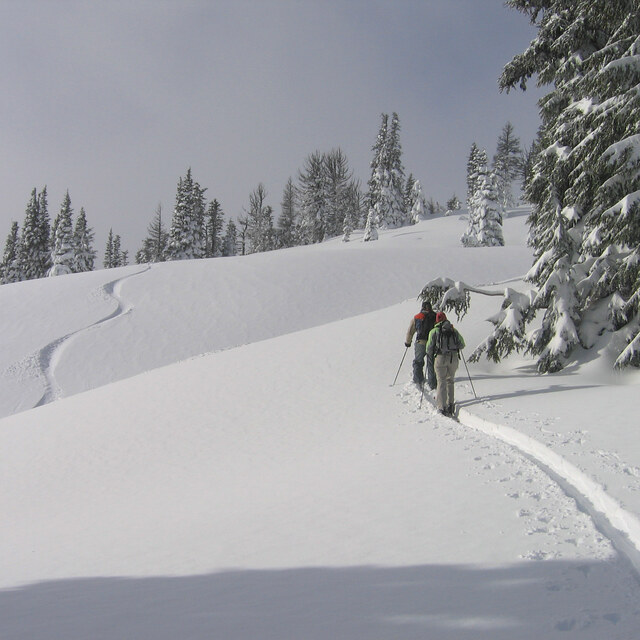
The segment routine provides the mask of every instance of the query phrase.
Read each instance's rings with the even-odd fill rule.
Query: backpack
[[[434,355],[445,354],[452,352],[459,352],[461,345],[458,334],[457,334],[449,320],[444,320],[441,324],[436,336],[435,352]]]
[[[426,312],[422,311],[414,317],[416,332],[416,341],[426,341],[432,328],[434,327],[435,321],[435,313],[431,312]]]

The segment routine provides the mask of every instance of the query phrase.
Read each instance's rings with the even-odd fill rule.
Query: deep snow
[[[589,351],[559,375],[539,377],[527,358],[469,365],[477,400],[462,365],[456,382],[461,424],[437,415],[409,382],[411,349],[392,387],[404,350],[404,335],[423,284],[443,275],[478,285],[517,286],[532,261],[526,242],[525,212],[520,210],[505,218],[505,248],[463,249],[458,241],[467,224],[463,216],[437,217],[408,228],[383,232],[374,243],[331,241],[320,245],[245,257],[130,267],[0,287],[0,411],[0,537],[0,635],[1,639],[170,638],[416,638],[443,639],[636,638],[640,627],[640,446],[636,435],[638,372],[614,374]],[[474,297],[470,314],[458,324],[470,350],[485,336],[497,299]]]

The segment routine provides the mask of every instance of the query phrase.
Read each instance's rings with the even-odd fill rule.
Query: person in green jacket
[[[436,317],[436,324],[429,334],[426,349],[427,358],[433,361],[437,380],[436,405],[439,412],[444,415],[451,416],[455,414],[454,386],[455,376],[460,357],[459,352],[465,345],[464,339],[448,320],[444,312],[437,312]]]

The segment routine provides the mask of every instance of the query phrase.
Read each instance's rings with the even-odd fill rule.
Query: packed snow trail
[[[561,486],[566,493],[575,499],[579,506],[589,514],[596,526],[629,561],[640,580],[640,520],[632,513],[627,511],[600,486],[574,465],[542,443],[507,426],[499,425],[486,420],[461,407],[458,417],[461,423],[507,443],[525,455],[536,464]]]
[[[72,339],[83,333],[94,329],[108,322],[126,315],[132,311],[133,307],[124,303],[121,294],[121,289],[124,282],[150,270],[150,265],[146,268],[134,273],[107,283],[101,287],[102,292],[116,301],[117,305],[116,309],[103,318],[87,326],[54,340],[38,351],[34,358],[38,368],[38,376],[44,380],[44,393],[34,407],[39,407],[64,397],[64,392],[59,385],[55,375],[56,369],[67,347]]]
[[[525,458],[538,467],[570,497],[575,500],[581,510],[589,515],[595,526],[612,544],[615,549],[629,562],[640,581],[640,520],[632,513],[624,509],[621,504],[606,493],[605,489],[570,462],[539,441],[508,426],[500,425],[480,417],[459,404],[454,421],[464,427],[483,433],[505,444],[522,454]],[[416,390],[413,384],[408,384],[400,395],[413,397],[419,409],[423,407],[432,415],[434,420],[446,421],[453,419],[441,415],[437,412],[432,399],[433,392],[425,391],[424,396]],[[419,395],[420,401],[415,400]]]

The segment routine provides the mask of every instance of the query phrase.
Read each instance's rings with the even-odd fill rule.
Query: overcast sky
[[[3,245],[13,219],[21,224],[32,188],[48,187],[50,216],[55,218],[68,188],[75,212],[84,207],[95,233],[100,264],[109,227],[119,234],[133,257],[160,202],[168,223],[174,206],[177,181],[190,168],[209,199],[218,198],[228,220],[247,209],[251,191],[262,181],[277,219],[285,183],[297,174],[309,153],[340,147],[365,187],[382,113],[399,113],[405,171],[420,179],[426,195],[444,203],[454,192],[463,200],[466,189],[466,161],[473,141],[493,155],[502,126],[510,120],[523,144],[530,145],[538,126],[537,89],[500,94],[496,83],[504,65],[527,46],[535,32],[524,15],[505,7],[500,0],[0,0],[0,241]]]

